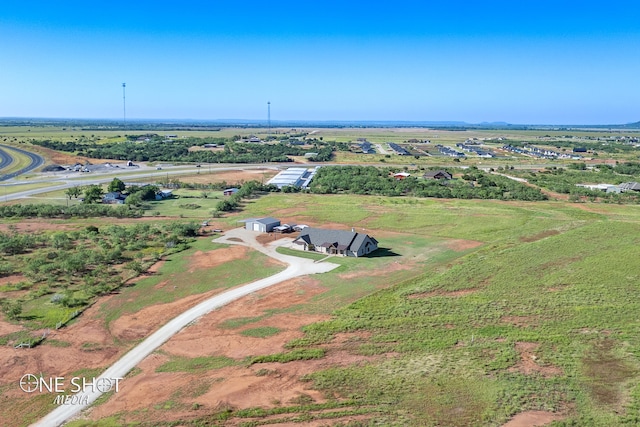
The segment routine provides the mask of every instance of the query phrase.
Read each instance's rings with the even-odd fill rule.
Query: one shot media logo
[[[39,376],[32,374],[25,374],[20,378],[19,385],[20,389],[26,393],[43,393],[56,394],[53,403],[59,405],[65,405],[88,404],[88,393],[98,392],[105,393],[113,390],[115,393],[119,393],[120,382],[123,378],[119,377],[113,378],[95,378],[73,377],[69,378],[61,377],[49,377]]]

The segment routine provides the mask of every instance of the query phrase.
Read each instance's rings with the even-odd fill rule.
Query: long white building
[[[318,167],[313,168],[293,167],[282,171],[268,181],[267,184],[272,184],[280,188],[287,186],[292,186],[300,188],[307,188],[316,172]]]

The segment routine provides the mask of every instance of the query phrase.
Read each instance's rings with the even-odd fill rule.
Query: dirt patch
[[[292,339],[303,336],[300,328],[304,325],[327,319],[325,315],[305,315],[297,313],[282,313],[264,317],[265,314],[274,309],[293,306],[307,302],[314,296],[327,291],[317,281],[309,277],[302,277],[287,281],[251,295],[208,314],[199,319],[196,324],[173,337],[162,348],[172,354],[187,357],[194,357],[205,354],[216,354],[238,359],[246,357],[285,351],[284,344]],[[241,334],[242,330],[266,326],[277,327],[282,331],[267,338],[248,337]],[[224,325],[228,319],[256,319],[234,329]]]
[[[15,332],[22,330],[23,330],[23,327],[19,325],[15,325],[10,323],[3,320],[0,320],[0,336],[6,335]]]
[[[623,385],[637,373],[637,369],[632,366],[625,360],[620,355],[616,354],[615,341],[607,338],[595,341],[593,346],[587,351],[582,360],[582,370],[584,374],[588,379],[585,384],[592,398],[597,404],[614,408],[621,411],[625,404]]]
[[[255,237],[256,241],[261,244],[265,245],[274,241],[284,239],[292,239],[296,237],[298,233],[289,233],[285,234],[281,233],[263,233]]]
[[[209,292],[189,296],[173,302],[165,304],[159,304],[143,308],[135,313],[124,315],[110,323],[110,331],[112,335],[118,339],[127,341],[132,340],[137,340],[145,337],[176,316],[203,301],[225,290],[223,289],[216,289]],[[162,282],[166,285],[167,282]]]
[[[537,363],[537,358],[535,352],[539,346],[539,343],[521,342],[517,342],[515,345],[515,349],[519,354],[521,360],[513,367],[509,368],[509,372],[520,372],[526,375],[539,374],[545,377],[560,375],[562,372],[558,367],[547,365],[549,366],[542,366]]]
[[[520,238],[521,243],[522,242],[527,242],[525,243],[534,242],[540,240],[544,238],[560,234],[560,232],[556,230],[547,230],[545,231],[532,236],[524,236]]]
[[[77,225],[56,223],[55,220],[48,219],[50,220],[24,220],[11,224],[0,224],[0,232],[7,232],[14,227],[19,232],[28,232],[51,231],[59,231],[76,230],[82,227]]]
[[[16,274],[18,275],[13,275],[2,277],[0,277],[0,285],[14,284],[28,280],[26,278],[26,277],[21,274]]]
[[[4,426],[19,425],[24,425],[25,416],[32,411],[38,411],[42,408],[37,406],[30,408],[26,405],[25,394],[18,387],[20,378],[26,373],[42,373],[46,376],[63,376],[68,377],[79,369],[98,369],[106,367],[116,361],[123,352],[122,348],[114,345],[112,337],[104,327],[103,321],[99,318],[97,309],[93,306],[85,311],[79,319],[67,327],[57,330],[52,330],[43,344],[31,349],[15,349],[11,346],[0,346],[0,384],[3,388],[3,398],[0,404],[0,424]],[[64,345],[53,345],[54,340]]]
[[[501,427],[535,427],[548,425],[554,421],[563,419],[564,415],[543,411],[526,411],[518,414]]]
[[[452,239],[454,240],[449,240],[445,242],[445,246],[450,249],[459,252],[468,250],[473,249],[480,246],[484,244],[484,242],[470,240],[456,239]]]
[[[229,187],[233,186],[237,186],[244,182],[255,180],[256,181],[265,183],[271,178],[276,175],[279,171],[272,169],[262,169],[223,171],[217,171],[213,170],[210,174],[207,165],[202,165],[200,174],[188,176],[181,176],[180,181],[187,183],[202,183],[206,184],[211,183],[218,183],[225,182],[229,184]]]
[[[407,296],[410,299],[417,299],[428,298],[437,296],[452,297],[460,297],[472,294],[479,290],[476,288],[469,288],[471,289],[466,289],[454,291],[448,291],[440,289],[432,291],[412,294]]]
[[[200,251],[195,252],[189,259],[189,272],[192,272],[196,270],[212,268],[223,264],[230,261],[244,258],[248,252],[248,248],[244,246],[233,245],[227,248],[222,248],[204,252]]]
[[[121,161],[116,160],[87,158],[86,157],[68,154],[43,147],[38,147],[36,151],[44,157],[50,160],[52,164],[65,165],[73,165],[77,163],[85,164],[88,162],[92,164],[98,164],[119,162]]]
[[[519,327],[528,327],[537,325],[539,320],[538,316],[502,316],[500,320],[501,322],[510,324]]]

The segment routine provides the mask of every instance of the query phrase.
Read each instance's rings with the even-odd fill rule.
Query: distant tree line
[[[337,149],[348,149],[344,143],[314,141],[314,146],[310,148],[304,148],[286,143],[268,144],[259,144],[237,143],[225,138],[187,138],[168,141],[154,137],[149,142],[135,142],[131,141],[107,143],[69,141],[65,142],[46,140],[31,140],[33,144],[60,151],[68,152],[91,158],[139,161],[159,161],[182,162],[211,163],[244,163],[287,162],[292,160],[287,156],[301,156],[311,151],[318,154],[311,160],[320,162],[329,161],[332,157],[333,151]],[[188,151],[191,146],[202,146],[213,142],[224,148],[218,151],[200,150]]]
[[[256,192],[275,192],[279,191],[277,186],[271,185],[265,185],[255,181],[250,181],[245,183],[244,183],[236,193],[218,202],[215,210],[222,212],[235,210],[239,207],[242,200],[252,197]]]
[[[17,204],[13,205],[0,205],[0,218],[82,218],[103,217],[126,218],[136,218],[143,216],[143,210],[127,205],[116,206],[97,204],[76,204],[66,207],[61,205],[45,204]]]
[[[326,166],[319,169],[311,183],[310,192],[320,194],[363,194],[389,196],[404,196],[475,199],[522,200],[546,200],[547,198],[539,189],[533,188],[508,178],[484,172],[474,167],[467,169],[462,179],[446,180],[425,179],[419,176],[410,176],[404,179],[395,179],[391,174],[398,171],[391,168],[379,168],[371,166]]]

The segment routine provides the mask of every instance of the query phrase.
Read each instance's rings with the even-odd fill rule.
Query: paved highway
[[[29,172],[36,169],[44,164],[44,158],[34,153],[24,150],[17,148],[0,145],[0,156],[2,158],[1,162],[4,162],[6,156],[11,157],[9,164],[13,162],[13,158],[7,152],[7,150],[11,151],[12,150],[20,153],[29,157],[31,161],[29,165],[17,171],[7,174],[0,175],[0,181],[5,181],[14,178],[18,176]],[[0,163],[0,169],[9,165],[4,165]]]
[[[13,163],[13,157],[8,154],[3,148],[0,148],[0,170],[1,170],[7,167]]]

